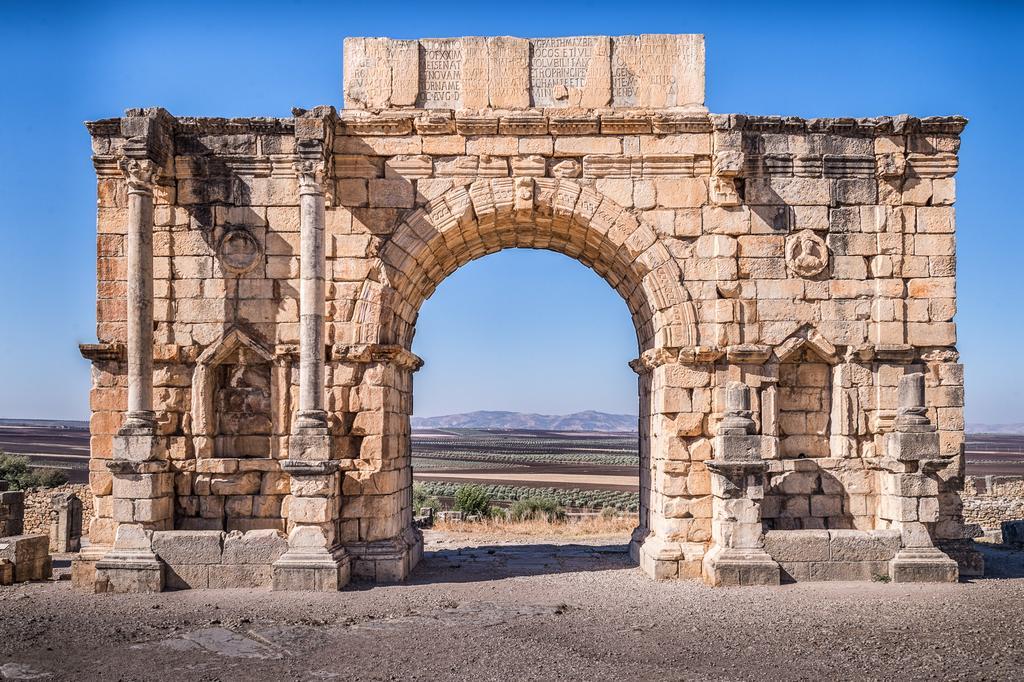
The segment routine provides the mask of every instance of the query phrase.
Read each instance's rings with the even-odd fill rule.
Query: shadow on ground
[[[978,542],[974,545],[983,555],[985,563],[985,573],[983,579],[1001,579],[1024,578],[1024,549],[1007,545],[983,543]]]
[[[410,584],[434,584],[484,582],[516,577],[624,570],[632,568],[636,565],[630,558],[628,543],[587,544],[547,542],[524,544],[495,543],[474,545],[467,541],[464,545],[446,547],[427,542],[423,558],[406,582]],[[349,589],[369,589],[374,586],[368,583],[352,582]]]

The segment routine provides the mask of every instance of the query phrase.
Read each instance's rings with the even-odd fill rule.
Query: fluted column
[[[325,284],[326,257],[324,239],[325,205],[318,163],[302,162],[295,165],[299,180],[301,257],[300,272],[300,364],[299,407],[295,422],[295,430],[326,427],[326,413],[324,409],[324,382],[325,360],[324,354]]]
[[[127,411],[121,433],[140,435],[153,433],[155,422],[153,407],[153,191],[157,171],[155,164],[147,159],[123,158],[120,164],[128,185],[127,266],[127,374],[128,382]]]

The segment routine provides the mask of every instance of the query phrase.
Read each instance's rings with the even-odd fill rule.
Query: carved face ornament
[[[811,277],[821,272],[827,266],[829,255],[827,246],[820,236],[809,230],[805,230],[790,236],[787,241],[786,255],[787,265],[792,273],[802,277]]]

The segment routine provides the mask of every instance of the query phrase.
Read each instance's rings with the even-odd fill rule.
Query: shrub
[[[508,511],[502,507],[496,506],[492,506],[490,509],[490,516],[493,520],[498,521],[505,521],[508,517]]]
[[[465,485],[458,488],[455,493],[455,510],[461,511],[466,515],[475,515],[484,516],[488,515],[492,499],[485,489],[480,486],[472,485]]]
[[[425,485],[421,483],[414,483],[413,488],[413,496],[412,505],[414,514],[418,514],[420,509],[427,507],[431,508],[435,510],[439,510],[441,506],[439,501],[435,496],[431,495]]]
[[[512,520],[520,521],[544,518],[549,521],[563,521],[566,515],[565,509],[555,501],[549,498],[531,497],[514,502],[509,513]]]
[[[8,481],[14,490],[23,490],[29,488],[52,488],[67,483],[67,476],[59,470],[43,468],[39,469],[32,469],[27,458],[2,452],[0,452],[0,479]]]

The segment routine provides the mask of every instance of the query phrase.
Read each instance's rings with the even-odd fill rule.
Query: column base
[[[400,537],[382,541],[345,543],[345,549],[352,558],[352,574],[354,578],[385,584],[401,582],[407,579],[423,557],[423,536],[419,529],[412,528]]]
[[[312,551],[306,552],[289,550],[272,565],[272,589],[276,591],[309,591],[324,592],[337,591],[347,585],[350,579],[350,559],[343,548],[339,547],[332,550]]]
[[[959,578],[959,570],[956,562],[940,550],[936,548],[910,548],[900,550],[890,562],[889,571],[892,581],[898,583],[921,582],[957,582]]]
[[[781,581],[781,573],[779,565],[762,549],[753,548],[745,549],[714,547],[705,556],[703,562],[703,576],[706,583],[715,587],[765,585],[779,585]]]
[[[153,552],[135,552],[114,550],[95,563],[94,574],[94,591],[98,593],[154,593],[161,592],[165,586],[164,565]]]
[[[96,563],[112,550],[112,545],[89,545],[82,548],[80,552],[71,560],[71,581],[74,588],[78,590],[92,593],[96,591]]]
[[[634,537],[631,541],[630,554],[635,559],[644,573],[651,578],[657,580],[665,580],[676,579],[680,577],[680,564],[685,558],[680,542],[669,542],[654,535],[648,535],[639,539],[635,538],[638,532],[634,531]]]

